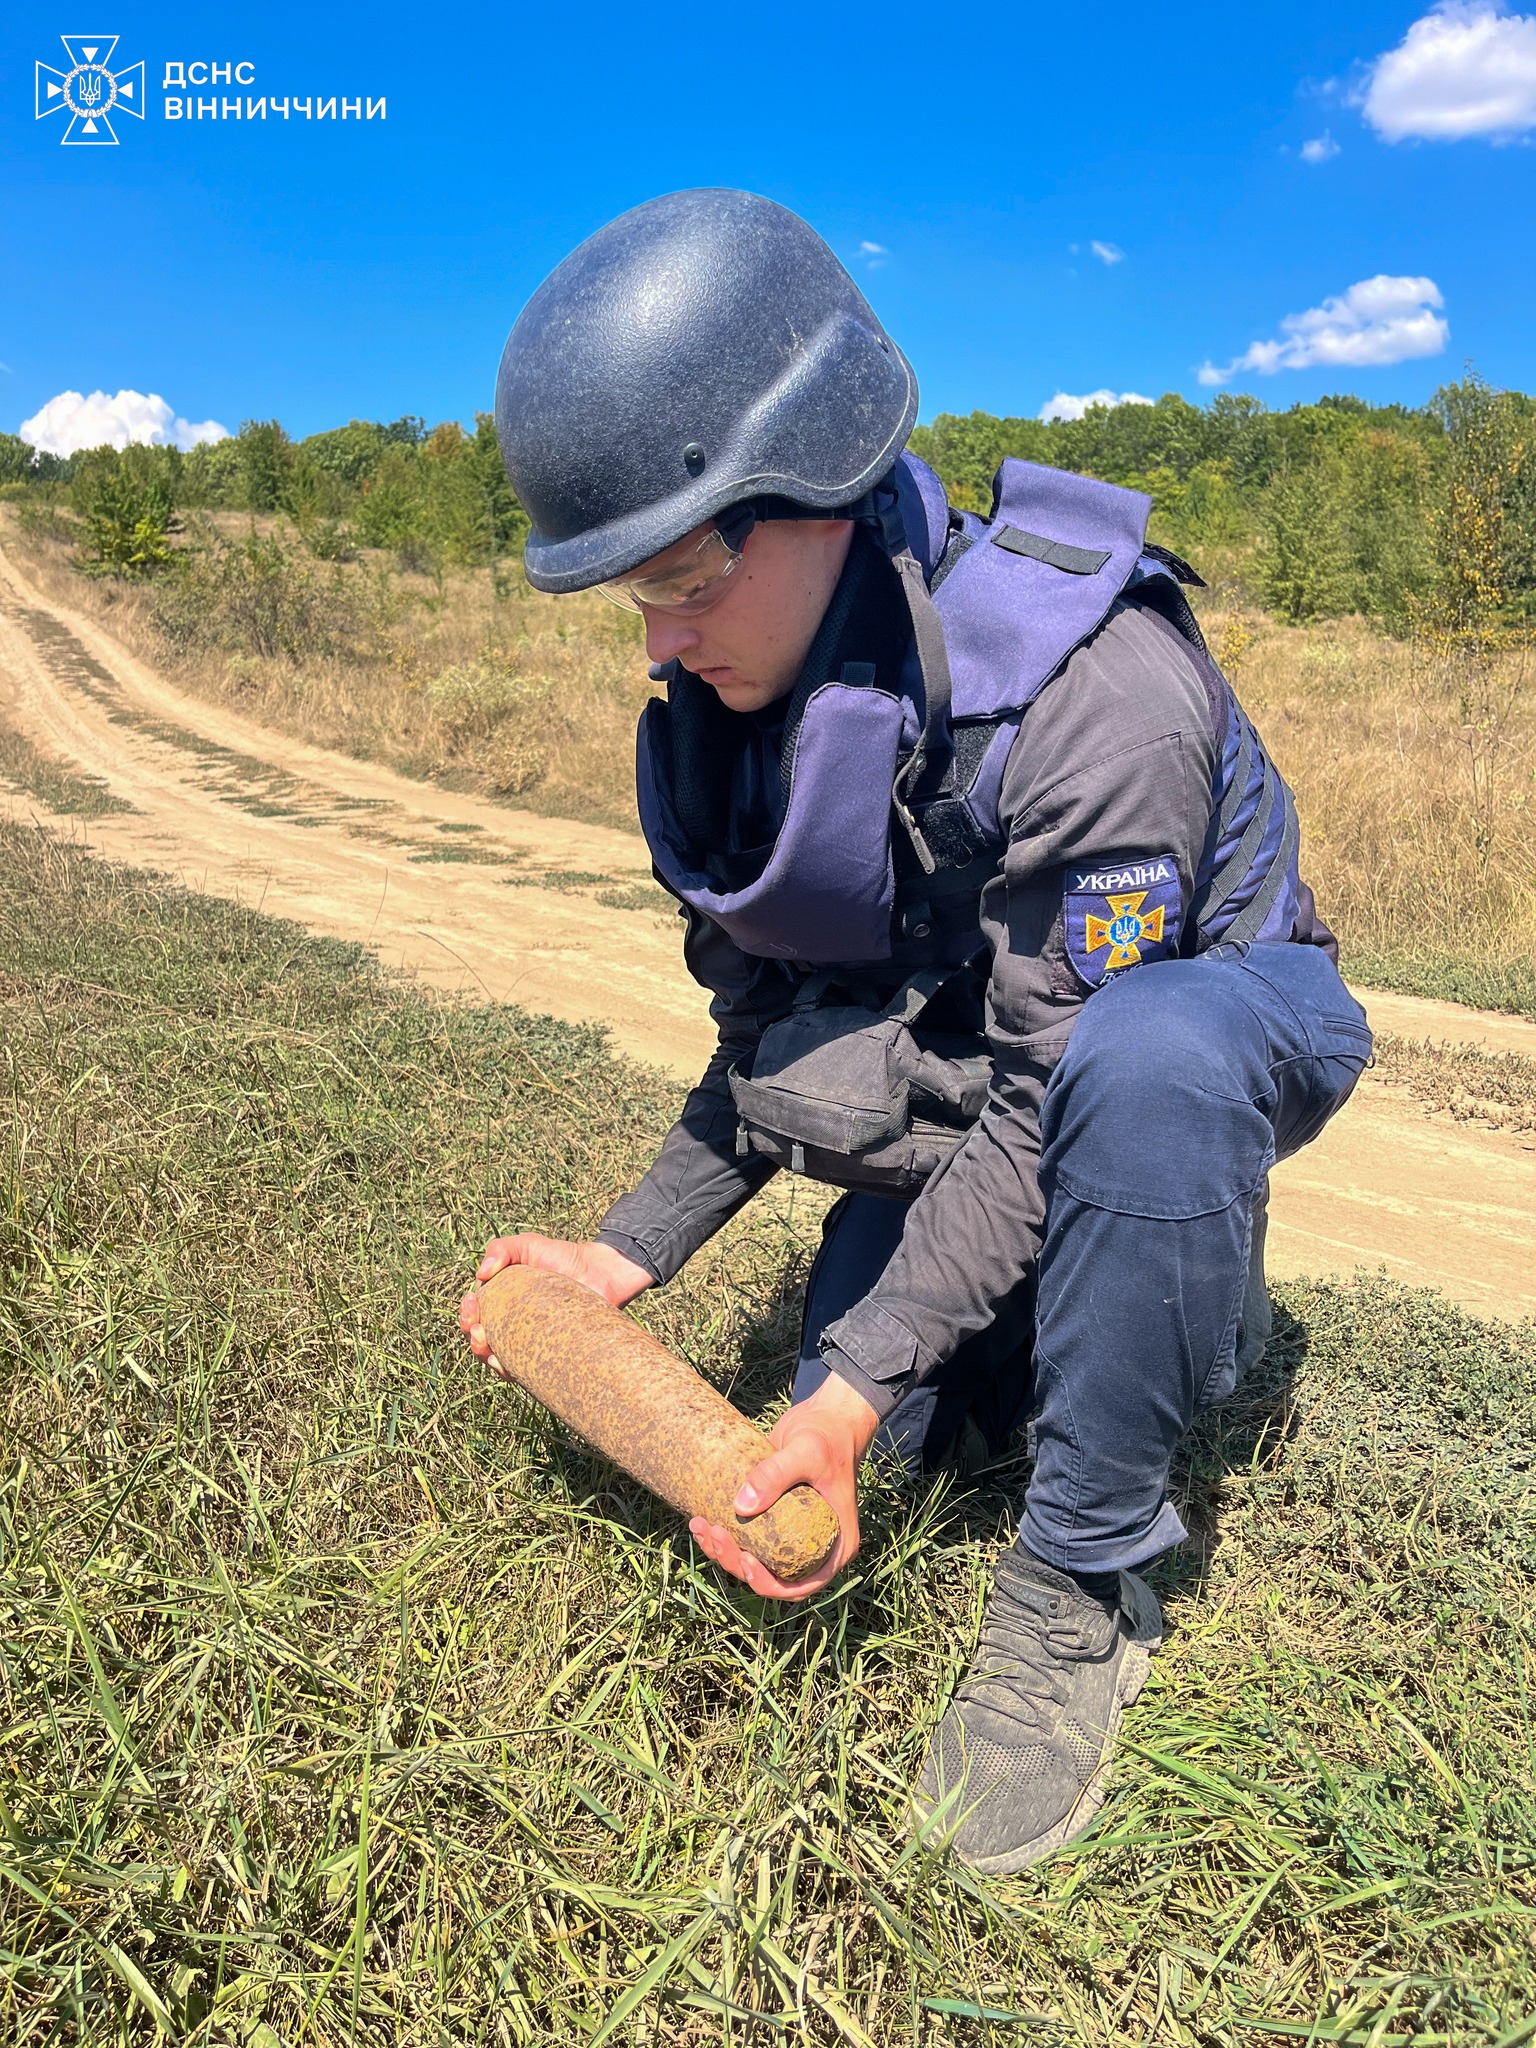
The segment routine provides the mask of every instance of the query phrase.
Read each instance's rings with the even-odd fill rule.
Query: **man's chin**
[[[772,692],[763,685],[744,679],[728,670],[699,671],[700,678],[716,691],[726,707],[734,711],[751,711],[771,700]]]

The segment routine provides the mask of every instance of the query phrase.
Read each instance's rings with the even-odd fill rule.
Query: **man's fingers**
[[[461,1300],[459,1311],[459,1326],[472,1352],[480,1359],[495,1362],[492,1357],[489,1340],[483,1327],[478,1320],[479,1304],[477,1294],[468,1294]]]
[[[703,1550],[713,1561],[739,1577],[744,1576],[744,1558],[742,1552],[726,1530],[717,1525],[711,1525],[701,1517],[693,1517],[689,1524],[690,1532]]]
[[[476,1272],[476,1278],[484,1282],[509,1265],[523,1262],[523,1242],[522,1233],[512,1236],[495,1239],[488,1244]]]
[[[710,1524],[696,1516],[689,1522],[690,1531],[701,1549],[720,1568],[745,1583],[754,1590],[766,1594],[771,1576],[737,1544],[728,1531],[718,1525]]]
[[[794,1485],[805,1482],[814,1485],[826,1476],[824,1451],[818,1440],[807,1435],[797,1439],[760,1461],[740,1488],[733,1504],[735,1511],[744,1516],[759,1514],[771,1506]]]
[[[783,1582],[749,1553],[743,1550],[723,1528],[694,1517],[688,1526],[701,1550],[723,1569],[743,1582],[762,1598],[790,1602],[803,1601],[821,1591],[833,1578],[844,1560],[841,1543],[828,1563],[809,1578],[794,1582]]]
[[[834,1568],[825,1567],[812,1579],[791,1584],[781,1581],[755,1558],[741,1548],[724,1528],[695,1517],[689,1523],[690,1531],[701,1550],[722,1569],[740,1580],[761,1597],[791,1601],[801,1600],[820,1590],[834,1574]]]

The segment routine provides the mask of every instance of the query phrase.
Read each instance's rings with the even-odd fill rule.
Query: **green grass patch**
[[[654,883],[643,882],[619,888],[598,890],[595,901],[605,906],[627,911],[646,911],[655,914],[673,914],[678,908],[678,900]]]
[[[508,886],[523,887],[542,887],[561,893],[578,893],[596,885],[611,883],[614,878],[598,872],[566,869],[551,869],[508,878]]]
[[[700,1564],[675,1519],[472,1364],[451,1329],[461,1277],[492,1227],[583,1231],[641,1167],[677,1104],[673,1086],[609,1056],[599,1035],[501,1008],[450,1008],[385,978],[360,951],[93,862],[35,832],[0,831],[1,1022],[11,1097],[0,1263],[5,1422],[0,1480],[0,2026],[16,2042],[866,2044],[1371,2042],[1517,2043],[1535,2019],[1536,1331],[1488,1327],[1383,1282],[1281,1289],[1276,1341],[1241,1397],[1204,1419],[1181,1460],[1177,1489],[1196,1541],[1156,1574],[1171,1624],[1099,1825],[1085,1841],[1028,1878],[986,1884],[912,1849],[903,1804],[930,1728],[968,1654],[993,1554],[1009,1536],[1025,1470],[1019,1457],[965,1497],[870,1492],[866,1553],[808,1612],[771,1609]],[[781,1400],[809,1234],[786,1182],[756,1204],[647,1312],[653,1325],[756,1412]]]
[[[1502,956],[1431,952],[1408,952],[1351,941],[1341,963],[1348,978],[1359,986],[1461,1004],[1486,1011],[1503,1012],[1536,1019],[1536,950],[1528,940],[1522,950]]]
[[[433,845],[407,855],[410,862],[418,864],[469,864],[485,866],[500,866],[508,864],[509,855],[474,844],[455,843],[447,845]]]
[[[102,778],[82,774],[55,761],[39,751],[25,735],[0,725],[0,779],[36,799],[56,814],[92,817],[116,814],[137,814],[137,807],[114,794]]]

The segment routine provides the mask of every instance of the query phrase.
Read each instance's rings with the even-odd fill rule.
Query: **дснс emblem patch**
[[[145,117],[146,66],[143,60],[115,73],[109,67],[119,36],[63,35],[61,39],[70,59],[70,69],[64,73],[40,62],[35,65],[36,118],[42,120],[59,111],[67,111],[72,118],[60,139],[64,144],[114,146],[119,141],[112,120],[125,114],[142,121]]]
[[[1092,990],[1132,967],[1172,956],[1176,950],[1182,915],[1182,893],[1177,866],[1172,857],[1162,854],[1067,871],[1064,893],[1064,928],[1068,956],[1078,977]]]

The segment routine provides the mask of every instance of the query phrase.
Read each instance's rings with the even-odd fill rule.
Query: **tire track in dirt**
[[[387,964],[441,988],[608,1027],[619,1050],[692,1078],[714,1043],[705,998],[683,971],[678,924],[652,883],[643,842],[623,832],[540,816],[449,791],[276,734],[174,689],[86,617],[40,597],[14,563],[0,553],[0,716],[44,754],[97,778],[135,810],[77,822],[77,836],[106,857],[167,872],[184,884],[373,948]],[[1536,1142],[1426,1113],[1405,1090],[1367,1072],[1351,1103],[1318,1141],[1274,1174],[1268,1264],[1275,1278],[1383,1267],[1398,1280],[1436,1286],[1471,1310],[1511,1318],[1536,1314]],[[1536,1024],[1403,997],[1364,995],[1379,1029],[1536,1057]],[[36,808],[23,794],[0,797],[18,817]]]
[[[187,886],[292,919],[319,933],[369,944],[388,964],[440,987],[610,1028],[615,1044],[633,1056],[686,1072],[700,1068],[711,1038],[705,997],[679,969],[678,924],[651,877],[643,842],[623,832],[547,818],[435,787],[258,727],[221,707],[178,693],[87,618],[41,599],[10,560],[0,554],[0,715],[43,752],[100,779],[138,814],[93,817],[80,828],[90,846],[108,857],[165,871]],[[11,814],[26,814],[28,798],[12,795]],[[642,906],[615,908],[602,894]]]

